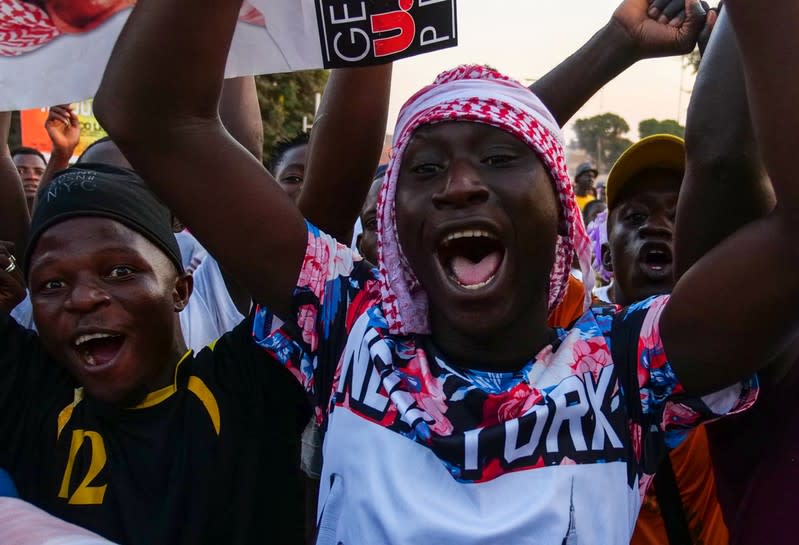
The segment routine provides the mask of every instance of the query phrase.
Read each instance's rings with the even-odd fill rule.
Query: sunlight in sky
[[[464,63],[489,64],[527,84],[544,74],[579,48],[608,21],[621,0],[459,0],[459,47],[401,61],[395,65],[388,132],[393,132],[393,126],[402,103],[422,86],[431,82],[440,71]],[[574,119],[609,112],[620,114],[632,128],[628,137],[636,141],[638,123],[646,118],[677,119],[683,124],[694,78],[691,68],[682,69],[682,58],[641,61],[612,82],[592,99]],[[569,141],[574,134],[566,127],[566,136]]]

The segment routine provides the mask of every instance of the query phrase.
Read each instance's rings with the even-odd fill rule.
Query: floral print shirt
[[[449,487],[440,475],[465,486],[505,479],[528,479],[542,469],[573,467],[560,473],[571,485],[562,484],[560,496],[572,496],[560,511],[564,522],[564,544],[575,518],[574,507],[581,497],[599,493],[624,497],[617,527],[610,520],[600,536],[592,537],[585,543],[609,543],[629,538],[641,499],[665,450],[679,443],[683,435],[699,423],[747,408],[754,402],[758,390],[756,378],[703,398],[686,394],[667,359],[659,331],[659,319],[669,297],[653,298],[624,309],[614,306],[596,307],[577,320],[570,329],[555,329],[555,340],[515,373],[497,373],[458,368],[438,352],[429,336],[391,336],[382,313],[376,271],[331,238],[309,225],[308,249],[292,301],[292,314],[283,321],[260,308],[254,321],[254,337],[259,344],[293,373],[315,401],[317,420],[328,425],[322,483],[332,475],[368,487],[370,465],[380,465],[381,478],[391,481],[410,457],[421,456],[410,473],[418,473],[419,464],[436,460],[437,469],[416,486]],[[332,531],[342,543],[354,542],[352,533],[339,521]],[[323,487],[320,499],[320,513],[336,493]],[[539,537],[548,535],[533,511],[529,518]],[[362,450],[358,466],[344,461],[353,448]],[[605,487],[594,474],[614,473],[612,486]],[[407,455],[391,464],[386,453],[409,449]],[[400,542],[405,527],[388,532],[390,542]],[[591,468],[592,478],[581,479],[574,468]],[[479,542],[472,531],[452,542]],[[365,517],[355,525],[363,529],[372,514],[350,515]],[[500,523],[490,536],[503,534]],[[479,516],[491,518],[483,505]],[[511,530],[503,536],[512,540],[517,536]],[[473,497],[463,505],[474,505]]]

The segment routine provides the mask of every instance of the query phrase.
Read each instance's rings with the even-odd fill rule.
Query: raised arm
[[[665,350],[685,388],[700,394],[734,382],[780,357],[794,342],[799,332],[799,317],[792,306],[799,296],[799,279],[794,273],[799,267],[799,247],[796,243],[799,224],[799,187],[792,172],[796,147],[799,143],[795,130],[799,117],[799,105],[795,99],[799,90],[799,74],[795,69],[795,52],[799,46],[799,5],[793,0],[775,0],[766,8],[749,0],[729,0],[725,5],[731,16],[743,57],[753,123],[761,153],[775,191],[778,204],[772,213],[745,226],[701,258],[679,281],[660,321]]]
[[[307,219],[337,239],[348,244],[351,237],[351,232],[370,187],[380,158],[385,136],[391,83],[392,64],[373,67],[334,70],[327,85],[311,134],[305,180],[298,206]]]
[[[799,206],[799,200],[795,198],[799,192],[799,185],[791,182],[795,179],[796,124],[799,119],[799,105],[795,102],[799,88],[799,75],[796,54],[799,44],[796,30],[799,26],[799,3],[791,0],[772,0],[766,9],[757,3],[738,0],[728,0],[727,5],[742,50],[751,111],[757,137],[767,170],[774,184],[781,208]]]
[[[21,256],[25,249],[30,221],[24,190],[16,167],[11,157],[8,142],[11,120],[11,112],[0,112],[0,240],[7,240],[14,244],[17,257]]]
[[[259,162],[263,162],[263,147],[264,133],[255,80],[253,76],[226,79],[223,84],[219,107],[220,120],[233,138],[253,155]],[[240,313],[246,316],[249,312],[252,301],[252,297],[249,291],[223,267],[219,267],[229,296]]]
[[[37,190],[36,201],[45,192],[53,177],[56,173],[69,167],[69,163],[80,140],[81,130],[77,115],[69,104],[51,107],[45,122],[45,128],[52,143],[51,154]]]
[[[650,14],[650,2],[646,0],[624,0],[614,13],[610,21],[603,27],[579,50],[543,77],[536,81],[530,88],[547,106],[562,126],[601,88],[639,60],[685,54],[693,50],[705,24],[705,10],[698,0],[669,0],[663,10]],[[658,22],[657,18],[663,13],[669,14],[668,22]]]
[[[687,159],[685,177],[680,190],[675,241],[676,274],[678,278],[711,249],[744,225],[767,215],[776,205],[773,189],[763,166],[751,121],[742,64],[736,38],[727,14],[722,13],[703,60],[690,103],[686,132]]]
[[[219,115],[224,126],[233,138],[253,155],[261,163],[263,159],[263,151],[264,133],[255,80],[253,76],[236,78],[226,79],[223,84],[219,108]]]
[[[307,231],[301,214],[258,161],[226,132],[218,115],[218,106],[226,59],[241,4],[241,0],[141,0],[134,9],[117,42],[95,102],[95,112],[103,125],[131,163],[174,212],[233,275],[252,293],[255,300],[268,305],[278,314],[286,313],[292,289],[296,282],[307,241]]]

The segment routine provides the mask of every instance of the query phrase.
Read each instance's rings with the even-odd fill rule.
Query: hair
[[[587,203],[584,207],[583,212],[582,210],[584,223],[587,227],[588,223],[587,219],[591,214],[595,208],[602,206],[606,207],[606,202],[598,200],[594,200]]]
[[[85,162],[84,158],[91,149],[100,144],[107,142],[113,143],[109,136],[104,136],[94,141],[90,144],[86,148],[77,159],[76,164],[79,164]]]
[[[29,147],[22,146],[16,148],[11,151],[11,157],[13,158],[19,155],[32,155],[37,156],[42,159],[42,161],[47,165],[47,160],[43,154],[39,150]]]
[[[292,149],[309,143],[309,133],[301,132],[291,137],[280,141],[276,145],[267,165],[269,170],[274,175],[278,166],[287,152]]]

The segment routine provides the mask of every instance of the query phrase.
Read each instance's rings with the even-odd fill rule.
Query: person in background
[[[626,306],[644,301],[653,296],[671,293],[675,285],[674,264],[674,231],[678,196],[685,170],[685,146],[682,139],[671,135],[654,135],[643,139],[624,152],[613,167],[608,177],[608,242],[601,248],[603,268],[614,272],[614,282],[607,291],[609,302]],[[710,545],[727,545],[729,537],[716,496],[715,482],[705,427],[701,426],[685,434],[673,436],[667,444],[668,454],[661,464],[643,502],[632,541],[633,545],[675,545],[687,543]]]
[[[600,180],[596,182],[595,186],[597,193],[597,199],[604,202],[607,202],[606,187],[607,183],[606,180]]]
[[[597,200],[599,199],[588,202],[582,210],[584,224],[587,226],[591,224],[599,214],[607,210],[607,205],[605,201]]]
[[[586,226],[586,230],[591,242],[593,259],[592,263],[596,279],[596,285],[593,291],[593,295],[598,301],[611,303],[608,293],[612,288],[613,273],[605,268],[602,262],[602,252],[603,246],[607,244],[608,240],[607,235],[607,228],[608,212],[606,208],[596,216],[593,221]]]
[[[356,245],[357,250],[364,259],[373,265],[377,263],[378,258],[377,237],[377,203],[380,191],[384,181],[385,171],[374,180],[365,200],[359,219],[360,224],[362,227],[362,232],[357,236]]]
[[[47,160],[41,152],[33,148],[27,147],[18,147],[11,151],[11,156],[21,178],[29,211],[33,208],[36,192],[47,167]]]
[[[671,292],[674,285],[674,263],[673,233],[677,199],[685,168],[685,147],[682,139],[669,135],[655,135],[642,140],[627,149],[613,167],[608,177],[608,244],[602,247],[602,262],[605,269],[613,273],[615,281],[609,301],[625,306],[652,296]]]
[[[269,168],[280,185],[293,201],[297,204],[304,183],[310,137],[308,133],[302,132],[277,144],[269,162]]]
[[[599,171],[589,162],[584,162],[578,166],[575,174],[573,187],[577,203],[581,211],[590,202],[597,199],[597,193],[594,184]]]
[[[50,107],[45,123],[45,128],[51,143],[51,152],[47,167],[39,186],[46,186],[56,173],[69,167],[72,161],[75,150],[80,143],[81,129],[78,117],[73,107],[67,103]]]

